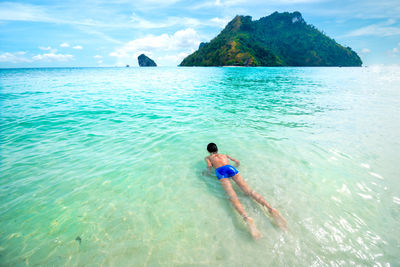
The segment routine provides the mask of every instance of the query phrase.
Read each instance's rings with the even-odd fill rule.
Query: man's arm
[[[228,155],[225,156],[229,157],[227,158],[236,163],[236,166],[239,166],[240,164],[240,162],[232,157]]]
[[[207,157],[205,157],[205,160],[207,163],[208,174],[210,174],[212,170],[212,164],[209,158]]]

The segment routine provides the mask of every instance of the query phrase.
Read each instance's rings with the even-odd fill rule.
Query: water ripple
[[[0,70],[0,228],[0,261],[7,266],[33,265],[78,266],[87,264],[117,266],[130,265],[226,265],[233,262],[239,266],[284,266],[399,265],[398,257],[400,205],[397,162],[400,145],[398,141],[399,93],[399,71],[362,68],[162,68],[146,69],[96,68],[72,69],[36,69]],[[290,231],[286,234],[281,233],[259,206],[235,188],[241,201],[265,237],[256,244],[252,241],[246,228],[231,206],[215,175],[203,176],[205,147],[210,140],[216,142],[223,153],[229,153],[241,161],[240,172],[254,190],[260,193],[288,219]]]

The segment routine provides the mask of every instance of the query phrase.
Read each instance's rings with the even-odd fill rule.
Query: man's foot
[[[247,216],[248,217],[244,217],[244,220],[248,223],[251,235],[252,235],[253,239],[257,240],[261,238],[262,236],[261,232],[257,229],[252,218]]]
[[[276,209],[271,208],[269,211],[271,215],[274,219],[279,228],[280,228],[285,231],[287,231],[288,230],[287,223],[286,221]]]

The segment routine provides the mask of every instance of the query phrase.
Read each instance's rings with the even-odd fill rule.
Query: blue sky
[[[216,36],[235,15],[251,15],[255,20],[275,12],[296,11],[301,12],[306,22],[313,25],[341,44],[353,48],[361,57],[365,65],[386,64],[384,65],[400,64],[400,0],[354,0],[340,1],[318,0],[279,0],[275,1],[255,0],[206,0],[202,1],[156,0],[86,0],[43,1],[39,0],[24,1],[0,1],[0,68],[16,67],[109,66],[123,66],[127,64],[137,67],[137,55],[144,53],[152,58],[161,66],[176,66],[184,57],[197,49],[200,42],[209,40]]]

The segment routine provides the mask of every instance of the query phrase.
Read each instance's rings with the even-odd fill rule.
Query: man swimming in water
[[[237,167],[241,163],[228,155],[218,154],[218,149],[215,143],[208,143],[207,149],[210,155],[206,157],[207,167],[210,172],[213,166],[218,179],[226,192],[230,198],[230,200],[235,208],[248,224],[250,229],[250,232],[254,239],[258,239],[261,238],[261,234],[256,227],[252,218],[248,216],[244,209],[231,185],[230,178],[235,181],[238,186],[242,189],[245,194],[251,197],[259,203],[267,208],[269,212],[274,219],[276,223],[281,229],[285,230],[288,228],[285,220],[276,209],[272,208],[270,204],[260,195],[251,189],[243,179],[236,168],[230,165],[229,164],[229,160],[235,162]]]

